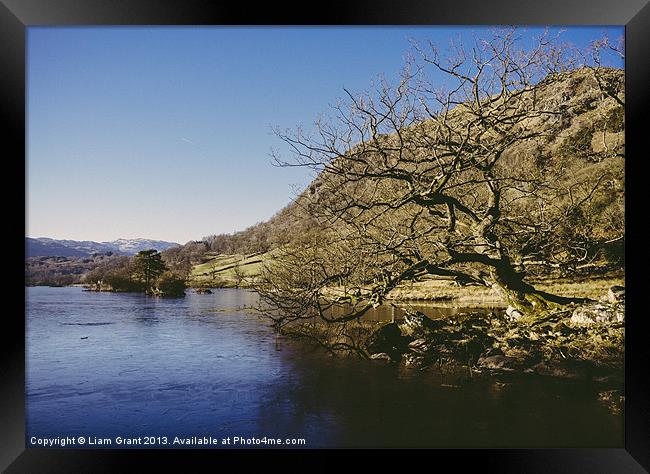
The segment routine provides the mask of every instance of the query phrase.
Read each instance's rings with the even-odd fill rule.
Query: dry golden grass
[[[396,300],[422,300],[442,302],[446,301],[465,306],[488,304],[500,305],[506,303],[497,292],[487,287],[475,286],[459,286],[449,280],[427,280],[427,281],[408,283],[397,288],[391,293],[390,298]],[[610,287],[616,285],[624,286],[624,276],[620,275],[613,276],[609,276],[574,279],[544,279],[530,280],[536,289],[555,294],[568,297],[581,297],[597,299],[605,295]]]

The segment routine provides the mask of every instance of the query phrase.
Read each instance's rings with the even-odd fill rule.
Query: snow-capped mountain
[[[111,248],[116,253],[120,252],[129,255],[134,255],[143,250],[154,249],[162,251],[172,247],[179,246],[180,244],[171,242],[147,239],[138,238],[136,239],[118,239],[114,241],[100,243],[103,245]]]
[[[113,241],[105,242],[62,240],[44,238],[26,238],[26,250],[28,256],[50,256],[81,257],[110,252],[114,254],[133,255],[137,254],[140,250],[154,249],[161,251],[179,245],[178,243],[140,238],[136,239],[120,239]]]

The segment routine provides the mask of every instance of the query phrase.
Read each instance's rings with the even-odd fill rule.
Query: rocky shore
[[[624,353],[625,288],[615,285],[601,299],[587,303],[561,307],[542,316],[529,319],[510,307],[504,315],[469,312],[446,319],[431,319],[418,312],[407,312],[403,321],[386,324],[375,330],[367,339],[365,347],[371,359],[403,364],[407,366],[422,369],[454,365],[467,366],[471,371],[481,373],[526,373],[574,379],[589,379],[597,381],[622,381]]]

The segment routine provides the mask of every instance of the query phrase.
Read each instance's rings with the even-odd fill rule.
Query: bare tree
[[[622,200],[622,193],[611,189],[612,173],[606,166],[581,173],[579,167],[569,167],[557,154],[558,136],[572,99],[565,86],[576,73],[576,66],[564,54],[556,39],[544,34],[531,46],[523,44],[517,29],[495,30],[490,38],[476,38],[471,45],[453,44],[448,57],[434,44],[416,45],[417,59],[409,60],[397,85],[382,81],[375,93],[356,96],[346,90],[347,99],[334,106],[334,119],[318,121],[314,135],[300,130],[275,132],[294,152],[290,162],[275,154],[279,166],[307,166],[320,175],[297,201],[303,211],[319,224],[313,235],[285,247],[284,254],[272,261],[258,289],[279,323],[316,316],[327,322],[355,321],[371,308],[383,302],[388,294],[401,283],[432,275],[457,277],[458,281],[487,285],[499,291],[507,302],[523,313],[535,314],[576,300],[539,291],[525,280],[526,270],[536,265],[567,267],[590,261],[602,241],[621,237],[623,230],[613,227],[607,235],[594,235],[593,214],[617,199]],[[606,108],[621,107],[616,98],[608,96]],[[343,307],[348,311],[332,312]]]
[[[241,286],[247,282],[247,276],[242,266],[246,256],[242,256],[241,263],[234,265],[232,269],[233,274],[236,287],[237,286]]]
[[[587,57],[583,59],[586,67],[590,69],[597,82],[598,86],[602,92],[616,101],[620,106],[624,108],[625,104],[623,84],[615,79],[617,78],[608,72],[608,68],[604,64],[605,59],[613,57],[620,60],[625,60],[624,39],[622,36],[615,40],[612,40],[606,36],[593,42],[585,55]]]

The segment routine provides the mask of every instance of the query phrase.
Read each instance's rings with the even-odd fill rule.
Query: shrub
[[[184,296],[186,285],[183,279],[168,271],[160,276],[156,282],[155,289],[153,293],[162,296],[168,296],[173,297],[180,296]]]
[[[110,286],[113,291],[122,292],[136,292],[143,291],[144,287],[142,283],[138,281],[135,281],[123,275],[115,273],[110,273],[104,277],[104,282]]]

